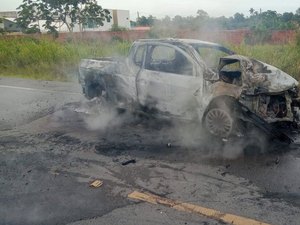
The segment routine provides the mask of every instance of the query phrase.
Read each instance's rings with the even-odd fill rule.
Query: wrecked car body
[[[93,59],[83,59],[80,64],[79,71],[79,80],[86,98],[103,97],[119,108],[139,110],[161,116],[198,121],[210,134],[222,138],[228,138],[232,136],[245,136],[250,128],[257,128],[266,134],[269,138],[291,143],[292,139],[283,132],[280,128],[297,128],[299,120],[299,109],[298,82],[293,78],[279,69],[260,61],[236,54],[230,50],[218,44],[190,39],[147,39],[134,42],[127,58],[122,60],[109,58]]]

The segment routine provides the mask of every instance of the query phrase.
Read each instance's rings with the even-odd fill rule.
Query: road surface
[[[275,152],[252,156],[244,156],[242,152],[243,142],[233,146],[227,143],[221,152],[219,145],[213,145],[198,128],[195,124],[190,124],[137,118],[128,114],[119,115],[100,102],[89,102],[83,98],[78,84],[5,78],[1,78],[0,85],[0,224],[19,225],[43,225],[66,224],[70,225],[97,224],[127,225],[182,224],[230,224],[229,217],[236,224],[274,224],[298,225],[300,220],[300,146],[295,136],[295,143],[290,146],[277,146]],[[166,198],[168,205],[159,200],[156,205],[151,198],[141,199],[130,198],[132,193],[146,193],[146,196],[155,196]],[[104,183],[98,188],[91,187],[90,183],[95,180],[100,180]],[[183,204],[193,204],[193,210],[178,207]],[[210,208],[219,213],[208,214]],[[247,219],[251,219],[252,223],[247,223]]]

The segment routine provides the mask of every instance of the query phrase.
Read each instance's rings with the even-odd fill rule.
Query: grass
[[[230,48],[239,54],[251,57],[259,60],[279,68],[285,72],[289,74],[298,80],[300,79],[300,46],[295,43],[289,43],[291,44],[279,45],[271,45],[267,44],[263,45],[253,45],[253,46],[242,44],[238,46],[233,46]]]
[[[48,39],[38,39],[27,37],[16,37],[2,36],[0,39],[0,76],[13,76],[25,78],[29,78],[47,80],[59,80],[63,81],[76,79],[77,70],[80,59],[85,58],[112,56],[126,56],[132,43],[116,41],[108,43],[104,43],[100,41],[80,42],[71,41],[62,43]],[[252,46],[243,44],[229,47],[240,54],[252,57],[275,66],[300,80],[300,45],[294,43],[283,45],[256,45]]]
[[[125,56],[128,52],[131,43],[123,42],[114,42],[110,43],[94,42],[90,43],[88,42],[70,42],[62,43],[47,39],[38,39],[26,37],[2,37],[0,40],[0,76],[9,76],[47,80],[60,80],[62,81],[71,80],[76,77],[78,65],[81,58],[113,56]]]

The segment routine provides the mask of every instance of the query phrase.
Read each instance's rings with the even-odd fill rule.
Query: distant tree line
[[[210,17],[206,11],[202,10],[198,10],[196,16],[189,16],[185,17],[177,15],[173,18],[166,16],[162,19],[157,19],[151,15],[147,17],[143,16],[139,17],[133,25],[138,26],[170,26],[176,29],[192,29],[194,30],[207,28],[211,30],[212,28],[229,30],[236,29],[242,29],[246,28],[250,29],[271,30],[283,30],[298,29],[300,26],[300,8],[297,9],[295,13],[290,12],[286,12],[282,14],[275,12],[277,11],[269,10],[261,12],[255,10],[252,7],[249,11],[250,15],[246,16],[241,13],[236,13],[231,17],[228,18],[223,16],[221,17]]]
[[[294,13],[290,12],[286,12],[282,14],[272,10],[262,11],[258,11],[253,8],[249,8],[249,17],[241,13],[236,13],[231,17],[211,17],[203,10],[198,10],[196,16],[189,16],[185,17],[178,15],[172,18],[167,16],[161,19],[157,19],[151,15],[147,17],[143,16],[140,17],[131,25],[136,26],[151,26],[150,36],[154,37],[176,37],[177,31],[201,31],[226,30],[247,29],[251,31],[245,38],[245,42],[249,44],[262,43],[268,42],[272,36],[271,30],[300,30],[300,7]]]
[[[177,15],[172,18],[166,15],[163,19],[158,19],[151,15],[147,17],[145,16],[138,17],[136,21],[131,21],[131,26],[148,26],[152,27],[150,33],[154,36],[174,36],[178,30],[190,30],[199,31],[225,30],[250,29],[255,36],[248,39],[257,39],[256,42],[262,42],[268,39],[270,35],[270,30],[300,30],[300,7],[294,12],[286,12],[282,14],[272,10],[263,11],[250,8],[248,17],[241,13],[236,13],[230,17],[210,17],[207,12],[201,9],[197,11],[195,16],[183,16]],[[23,0],[22,4],[18,7],[18,13],[17,24],[24,33],[37,33],[41,32],[41,28],[57,36],[59,28],[63,25],[67,26],[69,33],[73,31],[74,27],[78,25],[80,31],[88,24],[92,23],[96,26],[102,26],[106,20],[109,22],[112,18],[109,11],[98,5],[97,0],[74,0],[70,1],[66,0]],[[127,30],[123,28],[115,25],[111,29],[111,31],[120,31]],[[6,31],[0,28],[0,34]],[[45,21],[42,23],[39,21]]]

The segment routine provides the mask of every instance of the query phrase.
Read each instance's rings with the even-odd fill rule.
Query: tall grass
[[[28,78],[52,80],[69,80],[76,77],[79,62],[81,58],[87,58],[111,56],[126,56],[129,50],[131,43],[117,41],[106,43],[97,40],[91,41],[72,41],[62,43],[47,39],[38,39],[27,37],[14,37],[4,36],[0,38],[0,76],[16,76]],[[294,43],[283,45],[248,45],[242,44],[238,46],[231,46],[231,48],[239,54],[252,57],[275,66],[295,77],[296,79],[300,79],[300,44]]]
[[[291,44],[279,45],[272,45],[268,44],[262,45],[248,45],[242,44],[238,46],[232,46],[231,48],[236,52],[241,55],[250,56],[248,57],[254,58],[272,65],[280,69],[294,77],[298,80],[300,79],[300,46],[295,43],[289,43]]]
[[[80,58],[112,56],[123,56],[127,54],[131,43],[123,42],[104,43],[95,41],[91,43],[87,42],[71,42],[61,43],[47,39],[38,39],[26,37],[0,38],[0,76],[15,76],[28,78],[52,80],[69,80],[76,76],[78,65]]]

